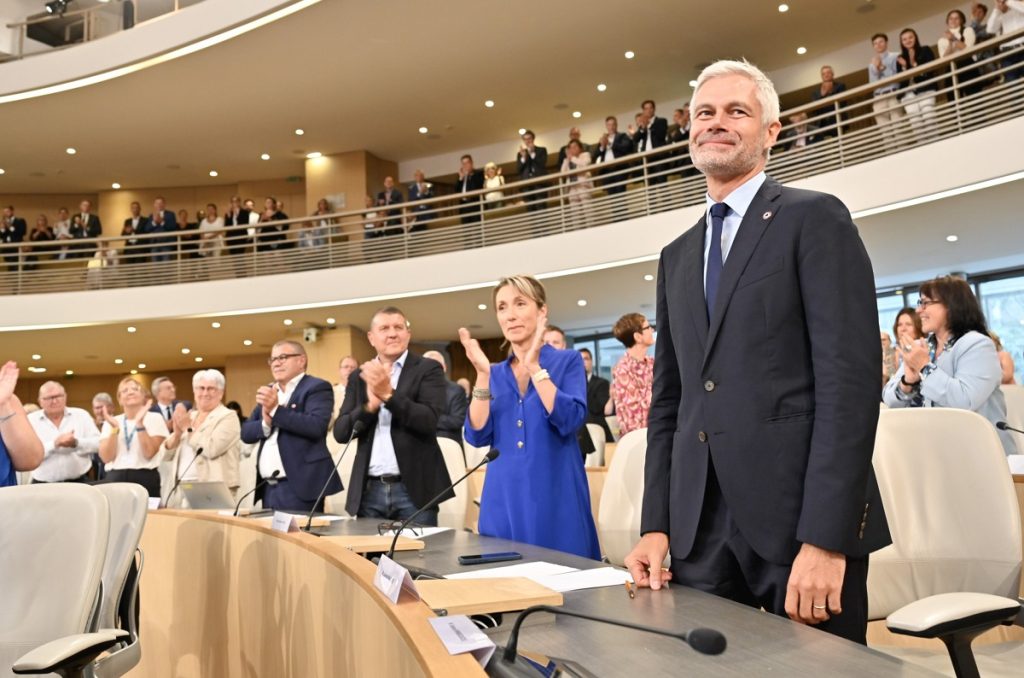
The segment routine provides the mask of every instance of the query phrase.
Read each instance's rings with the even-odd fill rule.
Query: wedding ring
[[[813,608],[819,610],[823,610],[827,609],[827,606],[825,605],[812,605]]]

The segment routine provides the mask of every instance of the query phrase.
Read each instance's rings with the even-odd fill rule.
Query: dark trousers
[[[703,509],[693,549],[686,559],[671,558],[672,581],[726,598],[785,617],[785,598],[792,564],[777,564],[765,560],[756,554],[739,532],[725,503],[710,459]],[[846,571],[841,593],[842,613],[816,625],[817,629],[866,645],[867,609],[867,557],[857,558],[848,557]]]
[[[85,474],[79,477],[69,479],[62,481],[41,481],[34,478],[31,479],[31,484],[51,484],[61,482],[80,483],[84,483],[89,482],[88,474]]]
[[[1018,79],[1024,76],[1024,50],[1013,53],[1009,53],[1001,59],[1001,66],[1004,71],[1004,81],[1008,83]],[[1009,48],[1005,51],[1009,52]]]
[[[414,504],[404,484],[400,481],[385,481],[378,478],[369,477],[366,482],[357,515],[361,517],[381,518],[391,520],[404,520],[410,517],[420,508]],[[418,516],[416,523],[423,526],[437,526],[438,512],[437,507],[423,512]]]
[[[287,479],[282,479],[273,484],[268,484],[263,491],[262,504],[264,509],[308,512],[314,509],[314,502],[300,498],[296,493]],[[319,503],[315,505],[318,512],[323,512],[324,502],[322,498]]]
[[[108,470],[102,480],[95,481],[91,484],[100,484],[120,482],[127,482],[139,484],[146,489],[150,497],[156,498],[160,498],[160,478],[158,470],[154,469],[124,469],[120,470]]]

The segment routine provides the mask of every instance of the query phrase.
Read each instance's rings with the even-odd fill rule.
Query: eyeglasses
[[[298,357],[302,354],[282,354],[275,356],[271,356],[267,361],[267,365],[272,365],[285,362],[285,361],[290,358]]]
[[[655,329],[653,325],[647,324],[643,326],[642,326],[640,330],[642,332],[649,330],[653,330]]]
[[[40,400],[49,402],[50,401],[54,401],[66,398],[66,394],[56,394],[58,395],[45,396],[41,397]]]
[[[402,526],[403,521],[399,520],[392,521],[387,521],[379,523],[377,527],[379,536],[384,536],[396,531]],[[413,535],[418,537],[422,535],[422,530],[423,526],[414,522],[407,526],[404,531],[411,531]]]
[[[918,298],[916,306],[919,308],[926,308],[931,305],[941,303],[943,302],[936,300],[932,300],[924,298]]]

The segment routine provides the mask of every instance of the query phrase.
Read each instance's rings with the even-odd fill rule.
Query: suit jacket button
[[[715,389],[716,385],[712,380],[708,380],[704,382],[704,390],[707,392],[711,392]]]
[[[708,438],[707,435],[704,431],[700,431],[698,434],[698,440],[702,443],[706,443]]]

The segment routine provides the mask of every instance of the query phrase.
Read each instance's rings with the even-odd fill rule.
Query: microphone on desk
[[[536,675],[536,671],[532,668],[524,671],[528,666],[518,662],[517,650],[519,633],[523,620],[532,613],[541,611],[603,623],[679,639],[701,654],[718,655],[725,651],[727,643],[725,636],[718,631],[707,628],[695,628],[688,632],[678,632],[641,625],[608,618],[600,617],[545,605],[538,605],[527,608],[517,616],[504,649],[500,654],[496,653],[486,667],[487,674],[491,676]]]
[[[1006,430],[1014,432],[1021,434],[1024,434],[1024,430],[1019,429],[1008,425],[1006,421],[1000,421],[995,423],[996,429],[1002,430]]]
[[[266,485],[276,481],[281,472],[280,469],[275,469],[269,478],[265,478],[252,489],[244,494],[238,501],[234,510],[233,514],[234,518],[238,516],[242,502],[249,496],[253,494]]]
[[[387,553],[387,558],[393,558],[398,538],[406,527],[413,522],[413,520],[426,510],[434,507],[441,501],[442,497],[477,470],[498,457],[500,453],[498,449],[492,448],[479,463],[469,470],[465,474],[428,502],[405,520],[397,530]]]
[[[182,472],[177,478],[171,490],[164,501],[162,502],[162,506],[166,507],[168,502],[180,485],[184,477],[191,467],[202,454],[204,449],[200,447],[195,450],[194,456]]]
[[[358,420],[354,422],[351,433],[332,471],[324,485],[308,516],[306,523],[302,530],[308,533],[315,534],[311,530],[313,517],[320,502],[322,500],[329,485],[332,475],[337,474],[340,481],[344,484],[338,471],[340,464],[355,437],[362,432],[364,425],[363,421]]]

